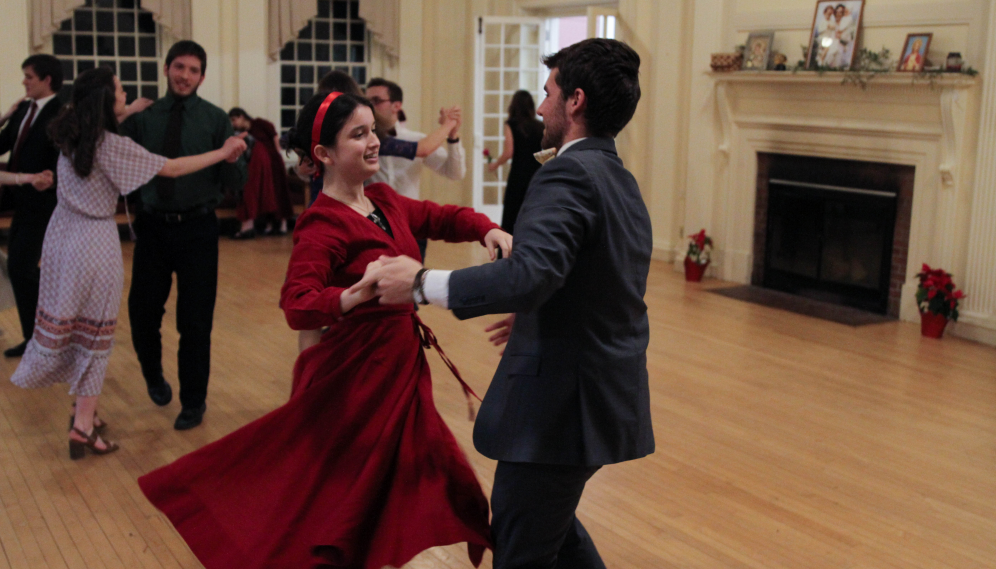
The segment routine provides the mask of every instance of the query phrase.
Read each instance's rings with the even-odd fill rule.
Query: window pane
[[[330,0],[318,0],[318,6],[317,4],[319,18],[330,18]]]
[[[350,14],[352,19],[359,19],[358,6],[358,1],[354,0],[350,2]]]
[[[298,39],[312,39],[312,30],[310,22],[310,23],[300,30],[297,36]]]
[[[118,7],[126,9],[135,9],[135,0],[118,0]]]
[[[281,112],[281,128],[290,128],[295,126],[296,113],[296,109],[283,109]]]
[[[147,33],[154,34],[156,30],[155,27],[155,23],[151,13],[142,11],[143,12],[139,12],[138,23],[138,28],[140,33]]]
[[[142,98],[143,97],[153,100],[159,99],[158,88],[156,85],[143,85],[141,89]]]
[[[332,67],[327,65],[317,66],[317,76],[320,80],[326,76],[326,75],[332,71]]]
[[[72,55],[72,37],[68,34],[53,34],[53,53],[56,55]]]
[[[329,22],[325,21],[316,21],[314,24],[314,29],[315,39],[322,40],[326,40],[330,39],[330,26]]]
[[[96,6],[99,8],[114,8],[114,0],[96,0]]]
[[[133,61],[122,61],[120,64],[120,70],[119,79],[123,81],[136,81],[138,78],[137,67],[137,63]]]
[[[156,36],[139,36],[139,55],[142,57],[157,57],[156,48]]]
[[[310,43],[298,42],[297,46],[298,56],[298,61],[312,61],[312,47]]]
[[[93,55],[94,47],[93,37],[88,35],[85,36],[81,35],[75,38],[75,51],[76,55]]]
[[[60,60],[63,72],[63,77],[64,81],[72,81],[75,76],[74,71],[74,62],[70,60]]]
[[[135,100],[138,96],[138,87],[134,85],[124,85],[123,89],[126,93],[126,98],[128,102]]]
[[[330,44],[326,43],[315,43],[315,61],[330,61]]]
[[[294,65],[281,65],[281,82],[287,84],[291,84],[296,83],[296,75],[297,77],[296,68]]]
[[[78,60],[77,63],[77,74],[81,73],[88,70],[95,68],[95,63],[91,60]]]
[[[124,57],[134,57],[136,53],[135,37],[130,35],[128,36],[118,36],[118,55]]]
[[[352,77],[358,84],[363,85],[366,83],[366,68],[363,66],[357,66],[352,69]]]
[[[333,18],[342,19],[346,19],[348,16],[348,5],[346,1],[342,0],[334,0],[333,5]]]
[[[99,35],[97,38],[97,54],[101,56],[114,56],[116,51],[115,46],[114,36],[110,35]]]
[[[102,60],[98,62],[98,67],[104,67],[109,69],[117,75],[117,65],[115,61]]]
[[[120,12],[117,14],[118,28],[118,32],[135,32],[135,14],[132,12]]]
[[[365,26],[363,22],[358,23],[352,23],[350,26],[350,39],[353,41],[365,41]]]
[[[75,28],[76,31],[93,31],[93,13],[88,10],[77,10],[74,12]]]
[[[114,32],[114,16],[113,12],[107,11],[98,11],[96,19],[96,28],[98,32],[102,32],[109,33]]]
[[[142,81],[151,82],[157,81],[159,71],[158,66],[158,62],[141,62],[141,77]]]
[[[281,61],[294,61],[294,42],[288,42],[281,51],[280,56]]]
[[[281,90],[281,105],[289,106],[295,105],[296,101],[296,92],[295,88],[291,87],[283,87]]]
[[[304,84],[310,84],[315,82],[314,73],[314,69],[311,65],[299,66],[299,83]]]
[[[340,41],[344,41],[348,40],[348,25],[345,23],[340,23],[338,22],[333,24],[333,40]]]
[[[72,19],[66,19],[61,22],[60,30],[63,31],[71,31],[72,29]]]
[[[314,93],[314,89],[310,87],[301,87],[299,91],[299,104],[303,106],[310,100]]]
[[[333,61],[339,62],[343,62],[347,61],[347,46],[342,44],[333,45]]]
[[[351,59],[352,62],[364,62],[364,45],[350,45]]]

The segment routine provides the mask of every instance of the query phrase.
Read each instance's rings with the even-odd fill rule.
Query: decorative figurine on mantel
[[[788,68],[786,66],[788,59],[786,55],[781,53],[775,53],[773,57],[774,70],[779,71],[784,71]]]

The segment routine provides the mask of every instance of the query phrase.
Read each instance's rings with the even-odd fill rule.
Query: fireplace
[[[907,255],[915,167],[890,164],[779,154],[759,153],[752,284],[824,301],[897,317]]]

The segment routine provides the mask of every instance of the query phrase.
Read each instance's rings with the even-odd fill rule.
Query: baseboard
[[[949,323],[949,332],[951,335],[977,342],[987,345],[996,347],[996,320],[993,316],[966,314],[962,314],[957,322]]]

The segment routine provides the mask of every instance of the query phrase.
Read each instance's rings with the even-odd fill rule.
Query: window
[[[62,61],[65,81],[61,95],[64,100],[69,100],[72,81],[81,72],[103,65],[110,67],[118,76],[130,102],[140,96],[154,100],[159,97],[159,82],[161,76],[158,27],[151,13],[141,9],[140,0],[86,0],[85,5],[75,10],[72,18],[63,21],[60,30],[53,35],[53,54]]]
[[[362,86],[366,84],[369,59],[369,48],[365,22],[358,16],[359,6],[357,0],[317,0],[317,14],[299,33],[296,40],[288,42],[281,52],[280,104],[281,108],[280,127],[285,130],[294,126],[298,111],[314,94],[319,80],[326,74],[334,69],[348,73]]]

